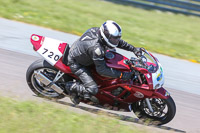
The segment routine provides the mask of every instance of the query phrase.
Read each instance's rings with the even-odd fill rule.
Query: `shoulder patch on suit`
[[[97,48],[95,51],[95,52],[97,55],[101,55],[101,51],[100,48]]]
[[[92,39],[91,37],[87,36],[84,37],[80,40],[83,41],[87,40]]]
[[[93,32],[95,32],[95,30],[93,29],[90,30]]]

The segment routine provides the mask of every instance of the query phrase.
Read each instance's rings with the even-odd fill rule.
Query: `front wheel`
[[[154,112],[152,113],[149,109],[145,101],[146,100],[142,100],[132,104],[132,109],[136,116],[140,119],[152,122],[152,124],[156,125],[160,125],[165,124],[169,122],[174,118],[176,111],[176,107],[174,102],[171,96],[168,99],[152,98],[149,99]]]

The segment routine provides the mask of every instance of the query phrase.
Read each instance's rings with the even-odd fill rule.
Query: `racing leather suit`
[[[121,74],[121,72],[115,69],[107,67],[106,63],[104,59],[105,54],[108,48],[106,46],[106,41],[105,43],[103,39],[101,39],[99,30],[100,28],[95,27],[90,29],[89,29],[76,41],[73,44],[69,51],[68,60],[68,65],[69,65],[72,72],[77,76],[78,76],[82,83],[80,84],[77,83],[74,88],[78,94],[82,94],[83,96],[85,92],[88,92],[93,95],[97,94],[98,90],[97,84],[95,82],[92,77],[90,71],[86,68],[89,66],[93,64],[95,65],[97,73],[103,76],[115,78],[119,78]],[[134,51],[135,47],[122,40],[120,40],[118,46],[116,47],[130,51]]]

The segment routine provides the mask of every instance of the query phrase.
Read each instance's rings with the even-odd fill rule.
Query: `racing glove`
[[[125,72],[121,73],[120,79],[121,78],[123,80],[128,80],[132,78],[134,73],[135,72]]]
[[[140,48],[135,48],[133,51],[133,52],[137,57],[141,57],[142,55],[142,49]]]

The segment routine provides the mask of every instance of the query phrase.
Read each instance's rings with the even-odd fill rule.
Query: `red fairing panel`
[[[69,44],[65,43],[60,43],[59,47],[58,48],[61,53],[64,54],[65,47]]]
[[[154,93],[153,94],[153,98],[159,98],[164,99],[168,99],[170,95],[162,86],[160,89],[156,89]]]
[[[129,59],[117,53],[113,52],[112,53],[114,54],[114,58],[110,59],[106,59],[106,62],[107,66],[113,68],[121,70],[130,71],[130,67],[126,64],[124,63],[126,59],[127,60]]]
[[[72,73],[70,67],[65,65],[64,63],[63,65],[62,59],[62,57],[55,65],[55,67],[65,73]]]

